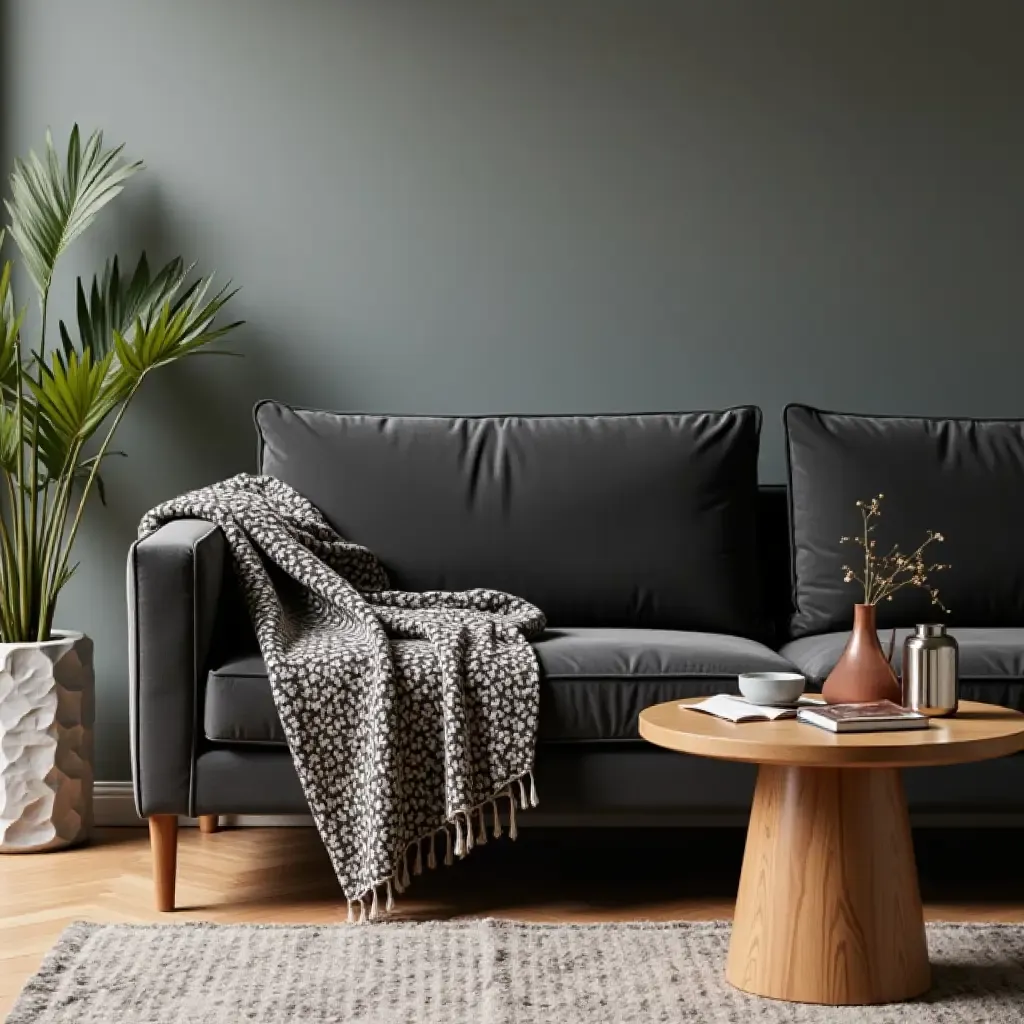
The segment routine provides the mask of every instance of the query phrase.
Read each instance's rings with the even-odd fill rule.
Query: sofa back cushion
[[[942,621],[965,627],[1019,626],[1024,616],[1024,421],[861,416],[826,412],[803,406],[790,406],[785,415],[788,450],[795,610],[790,624],[793,638],[850,627],[853,603],[864,598],[859,583],[843,584],[842,564],[862,569],[861,548],[839,542],[840,536],[856,534],[861,524],[856,502],[885,494],[875,536],[881,552],[898,542],[905,553],[917,546],[929,529],[942,533],[946,541],[929,546],[935,560],[952,566],[933,577],[949,615],[932,606],[925,591],[909,587],[878,607],[880,626],[908,626],[921,621]]]
[[[768,620],[768,631],[764,639],[777,648],[789,639],[790,621],[793,613],[792,592],[792,561],[790,548],[788,488],[784,484],[768,485],[762,484],[759,488],[757,514],[759,564],[757,572],[761,588],[761,605]]]
[[[284,480],[314,502],[341,534],[372,549],[384,563],[396,588],[417,590],[494,587],[536,602],[554,626],[644,626],[761,635],[763,627],[756,567],[757,462],[760,414],[754,407],[688,414],[450,417],[347,414],[302,410],[267,401],[256,408],[261,471]]]

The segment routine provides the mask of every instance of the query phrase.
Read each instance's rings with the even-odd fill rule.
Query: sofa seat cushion
[[[534,643],[542,670],[539,735],[542,741],[572,741],[636,739],[638,713],[649,705],[674,699],[736,690],[736,674],[751,671],[792,671],[792,667],[782,656],[754,641],[730,635],[662,630],[592,627],[550,630]],[[208,674],[203,724],[208,740],[221,743],[283,744],[285,740],[260,655],[256,654],[232,659]]]
[[[721,692],[737,692],[736,677],[740,672],[793,670],[783,657],[760,643],[742,637],[712,633],[622,628],[580,628],[549,630],[535,645],[542,671],[539,736],[542,741],[636,739],[639,711],[653,704],[680,698],[709,695]]]
[[[965,699],[994,703],[1024,711],[1024,628],[959,628],[951,632],[959,643],[961,696]],[[840,657],[849,636],[849,632],[834,632],[791,641],[783,647],[780,653],[806,675],[811,686],[819,688]],[[913,630],[904,628],[896,630],[896,646],[893,662],[899,672],[903,641]],[[891,631],[883,630],[878,634],[886,651]]]

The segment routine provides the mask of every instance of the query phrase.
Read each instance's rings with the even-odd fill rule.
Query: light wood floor
[[[178,872],[178,910],[169,916],[153,912],[148,837],[143,829],[102,830],[89,847],[54,854],[0,857],[0,1018],[7,1012],[22,984],[66,925],[77,919],[114,922],[188,921],[310,923],[343,922],[346,910],[322,847],[313,829],[246,829],[203,835],[196,829],[181,829]],[[399,904],[400,915],[414,919],[468,916],[503,916],[537,921],[730,918],[742,851],[742,834],[735,830],[523,830],[517,843],[493,842],[456,865],[421,876]],[[915,838],[927,915],[930,919],[1024,921],[1024,881],[1019,870],[1024,832],[1013,830],[922,831]]]

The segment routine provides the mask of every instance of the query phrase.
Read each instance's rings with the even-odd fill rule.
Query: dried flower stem
[[[909,555],[904,555],[896,543],[884,556],[876,553],[877,542],[871,535],[877,527],[884,495],[880,494],[869,501],[856,501],[862,517],[862,535],[858,537],[841,537],[841,543],[853,543],[863,547],[865,566],[861,575],[848,566],[843,565],[844,583],[859,582],[864,588],[864,604],[875,605],[884,600],[891,601],[894,594],[905,587],[912,586],[927,590],[932,603],[948,613],[948,609],[939,598],[939,590],[929,584],[930,574],[950,568],[949,564],[938,562],[927,564],[924,554],[930,544],[944,542],[943,534],[929,530],[924,541]]]

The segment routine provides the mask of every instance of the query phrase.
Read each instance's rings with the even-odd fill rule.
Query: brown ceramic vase
[[[843,654],[825,682],[822,693],[828,703],[855,703],[885,700],[901,703],[902,695],[896,674],[885,655],[878,637],[876,623],[876,609],[875,605],[855,604],[853,628]]]

